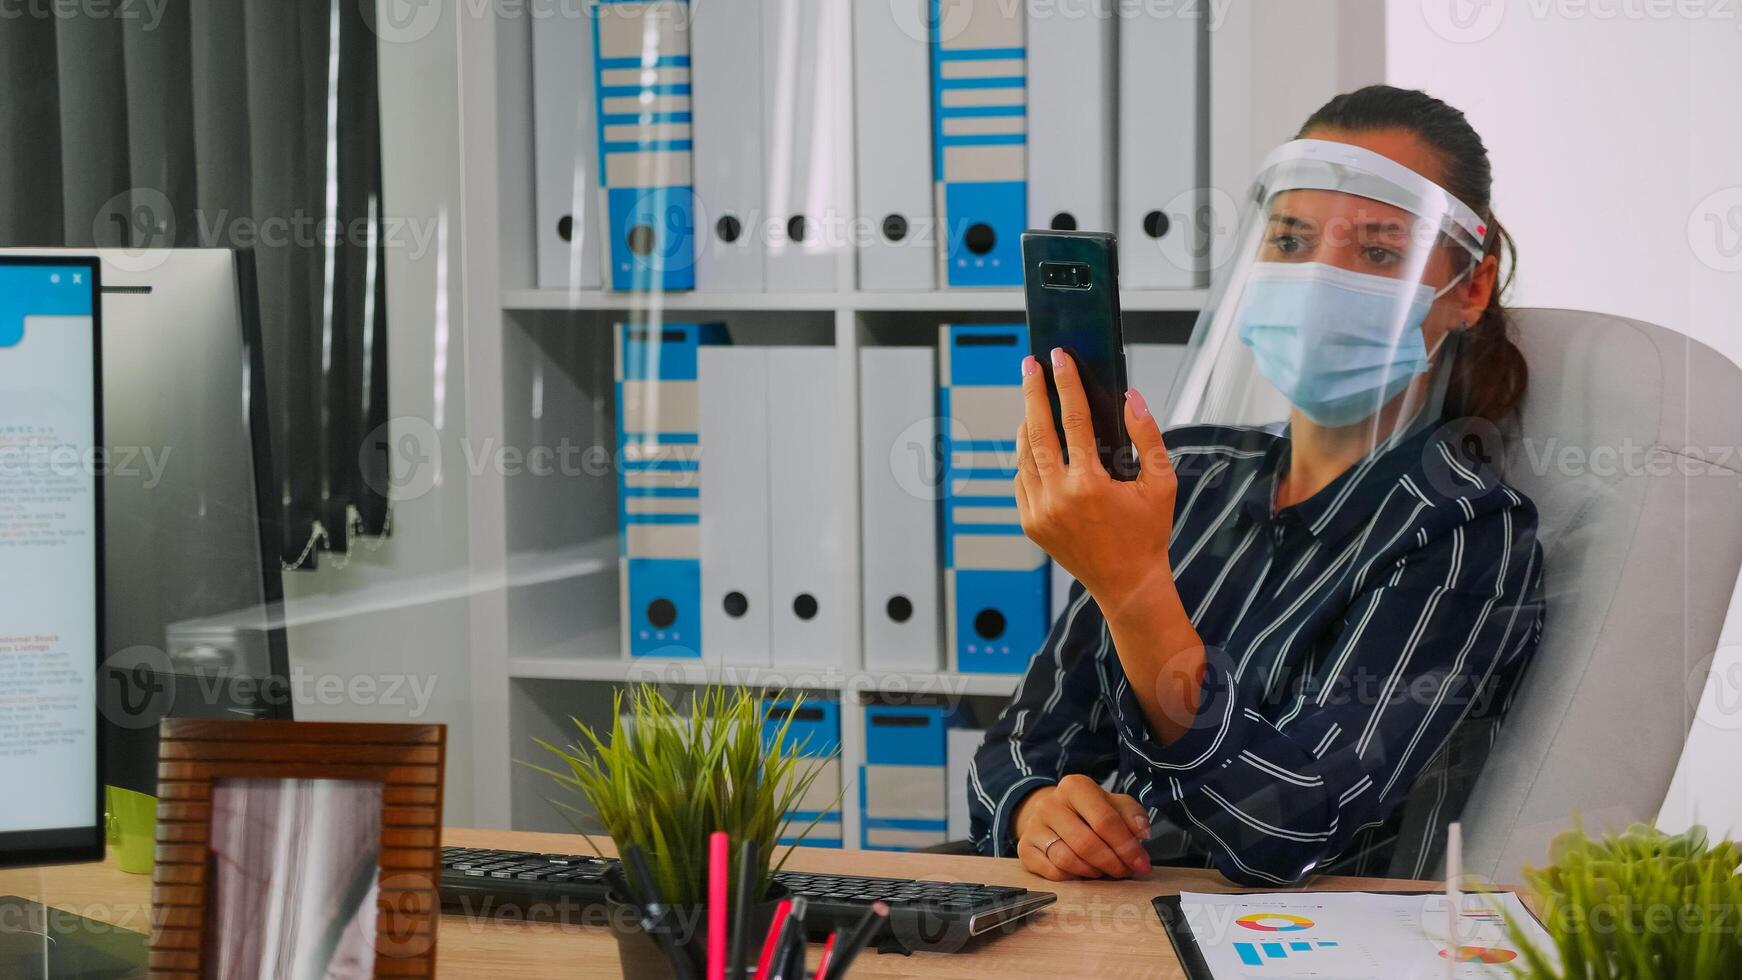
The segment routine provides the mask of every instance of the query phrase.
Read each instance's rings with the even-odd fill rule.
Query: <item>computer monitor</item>
[[[281,524],[272,473],[260,323],[252,253],[244,251],[197,249],[90,249],[101,262],[105,425],[109,470],[105,483],[106,641],[99,679],[108,785],[155,796],[158,723],[165,717],[290,718],[289,667],[282,614]]]
[[[0,256],[0,780],[7,801],[0,809],[0,865],[100,859],[104,850],[97,672],[104,641],[104,514],[100,451],[103,441],[99,264],[93,257],[69,255],[46,258]]]
[[[156,728],[162,717],[290,718],[287,648],[283,626],[279,508],[273,490],[262,348],[252,254],[224,249],[101,250],[106,426],[112,464],[105,502],[108,550],[107,657],[103,674],[110,785],[155,796]]]

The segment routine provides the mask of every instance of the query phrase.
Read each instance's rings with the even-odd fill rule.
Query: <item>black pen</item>
[[[875,931],[886,922],[890,913],[890,906],[882,901],[876,901],[868,908],[858,924],[837,943],[828,970],[828,978],[845,978],[848,969],[863,947],[872,937]]]
[[[792,968],[792,952],[795,939],[802,953],[804,938],[803,918],[807,909],[807,900],[800,896],[792,899],[791,910],[783,926],[774,951],[769,980],[802,980],[802,957],[799,972],[795,973]]]
[[[740,848],[738,877],[735,888],[732,929],[729,944],[729,965],[728,980],[744,980],[746,973],[746,958],[751,939],[749,935],[750,910],[755,903],[755,892],[758,876],[755,870],[758,848],[755,840],[745,840]]]
[[[641,851],[637,845],[629,844],[624,848],[624,856],[636,887],[643,897],[641,925],[644,931],[655,939],[671,963],[677,980],[695,980],[695,965],[689,954],[673,937],[665,920],[669,909],[661,897]]]

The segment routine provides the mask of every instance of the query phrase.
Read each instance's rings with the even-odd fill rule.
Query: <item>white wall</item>
[[[1742,7],[1714,0],[1387,0],[1387,82],[1428,91],[1465,111],[1490,148],[1495,168],[1495,211],[1520,244],[1521,274],[1511,300],[1518,305],[1567,307],[1623,314],[1683,331],[1742,363],[1742,109]],[[1661,822],[1670,831],[1701,819],[1721,830],[1742,828],[1742,795],[1734,791],[1735,754],[1742,749],[1742,595],[1736,592],[1713,676]]]
[[[1742,362],[1742,120],[1735,103],[1742,86],[1742,7],[1707,0],[1386,0],[1387,82],[1426,90],[1465,111],[1488,145],[1495,163],[1495,213],[1519,241],[1522,271],[1512,300],[1519,305],[1567,307],[1617,313],[1679,329]]]

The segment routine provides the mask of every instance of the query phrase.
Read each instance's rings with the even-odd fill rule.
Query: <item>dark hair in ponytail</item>
[[[1496,256],[1503,273],[1478,321],[1466,333],[1446,391],[1445,419],[1482,419],[1501,426],[1514,414],[1527,388],[1528,368],[1521,351],[1512,340],[1509,318],[1500,298],[1503,290],[1511,284],[1516,268],[1515,242],[1492,213],[1492,171],[1487,149],[1462,112],[1421,91],[1376,85],[1336,96],[1308,118],[1299,135],[1304,137],[1319,129],[1359,132],[1394,129],[1410,132],[1432,147],[1441,157],[1440,185],[1473,210],[1489,225],[1484,253]]]

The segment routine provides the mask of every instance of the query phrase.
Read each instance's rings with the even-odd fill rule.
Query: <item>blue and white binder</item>
[[[757,228],[762,209],[763,181],[763,107],[753,84],[763,70],[762,30],[758,3],[727,3],[698,1],[692,5],[693,110],[696,240],[695,288],[705,291],[760,292],[764,289],[764,246]]]
[[[768,410],[769,382],[768,347],[728,345],[703,347],[699,352],[698,423],[706,480],[701,497],[700,520],[703,656],[711,664],[769,666],[772,635],[770,552],[771,461]]]
[[[776,346],[768,348],[768,406],[771,629],[770,664],[778,669],[841,670],[859,667],[857,591],[851,588],[851,545],[856,529],[853,485],[837,451],[842,415],[835,348],[819,346]]]
[[[595,89],[598,100],[598,146],[603,185],[611,287],[618,290],[689,290],[695,286],[689,27],[688,0],[591,0],[594,46]]]
[[[601,237],[606,224],[596,214],[601,204],[596,137],[592,27],[589,18],[558,15],[540,23],[533,33],[533,88],[535,131],[535,186],[537,282],[541,288],[598,290],[602,285]]]
[[[615,340],[615,384],[618,455],[618,521],[620,529],[620,616],[625,657],[697,658],[701,655],[700,489],[701,457],[698,433],[698,348],[727,340],[723,324],[626,324],[619,324]]]
[[[910,850],[943,843],[947,837],[948,805],[946,731],[949,718],[943,706],[869,704],[865,706],[866,760],[860,771],[861,848],[875,850]]]
[[[871,671],[937,671],[940,665],[941,634],[938,529],[942,468],[937,439],[935,351],[929,347],[865,347],[859,351],[860,375],[861,586],[864,664]]]
[[[804,759],[798,765],[800,773],[808,772],[812,766],[820,766],[818,773],[796,808],[787,812],[787,833],[779,838],[777,843],[840,848],[843,844],[842,804],[843,800],[840,755],[840,707],[837,701],[806,698],[794,709],[794,701],[768,699],[764,706],[764,739],[771,749]],[[784,740],[778,746],[773,743],[790,712],[792,718]],[[801,839],[798,834],[808,826],[810,831]]]
[[[1045,554],[1024,536],[1018,518],[1013,487],[1015,472],[1015,434],[1023,416],[1019,366],[1029,347],[1026,325],[946,325],[940,329],[939,382],[945,459],[944,538],[946,633],[956,671],[976,673],[1021,673],[1045,638],[1049,624],[1049,562]]]
[[[936,288],[939,240],[935,223],[931,131],[930,44],[922,26],[934,0],[889,0],[853,4],[854,88],[856,133],[858,278],[860,290],[932,290]]]
[[[765,277],[767,291],[835,291],[848,239],[846,226],[852,207],[851,17],[846,0],[755,0],[761,7],[764,67],[761,87],[765,120],[765,221],[762,232],[767,251]],[[752,0],[741,0],[730,7],[749,4]]]
[[[943,0],[929,0],[932,63],[934,176],[942,233],[943,280],[950,286],[1014,286],[1022,283],[1019,237],[1027,225],[1027,96],[1024,6],[999,0],[955,0],[943,12]]]
[[[1028,218],[1033,228],[1113,232],[1115,129],[1115,0],[1084,0],[1073,14],[1065,14],[1056,0],[1026,0],[1030,16],[1027,30],[1029,115]],[[1145,93],[1131,93],[1130,98],[1145,98]]]
[[[1125,288],[1194,288],[1206,280],[1209,260],[1205,222],[1207,144],[1200,70],[1206,35],[1202,16],[1179,10],[1155,10],[1141,0],[1121,0],[1118,31],[1119,71],[1117,213],[1120,277]]]

